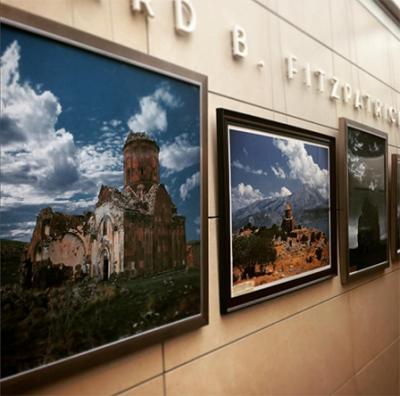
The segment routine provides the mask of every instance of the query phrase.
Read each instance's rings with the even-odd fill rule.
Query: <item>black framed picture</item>
[[[387,267],[389,263],[388,234],[388,217],[387,144],[387,134],[383,132],[341,117],[340,122],[340,130],[344,143],[342,160],[340,197],[342,217],[340,229],[341,236],[342,264],[341,274],[343,283],[367,273]]]
[[[111,359],[116,354],[161,341],[167,337],[197,328],[208,323],[207,131],[207,77],[65,26],[2,5],[1,76],[2,83],[1,106],[1,186],[2,194],[1,239],[1,278],[2,386],[21,386],[48,379],[79,367]]]
[[[399,260],[400,256],[400,155],[396,154],[392,154],[392,159],[391,164],[392,168],[392,179],[391,183],[392,191],[392,207],[391,205],[393,215],[391,216],[392,222],[392,256],[394,261]]]
[[[217,109],[220,181],[219,202],[222,219],[220,234],[220,296],[221,312],[225,313],[298,289],[334,276],[337,272],[336,251],[335,142],[335,138],[268,120],[223,109]]]

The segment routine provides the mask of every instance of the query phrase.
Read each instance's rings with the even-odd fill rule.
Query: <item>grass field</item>
[[[87,278],[75,283],[70,282],[60,287],[43,289],[23,289],[17,284],[5,284],[1,289],[1,345],[2,349],[1,360],[1,377],[7,376],[63,358],[132,335],[199,313],[200,295],[200,272],[196,269],[166,272],[152,277],[130,278],[128,274],[120,274],[105,282]]]

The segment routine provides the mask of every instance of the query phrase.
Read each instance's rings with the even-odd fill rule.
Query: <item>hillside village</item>
[[[325,234],[318,229],[296,225],[290,204],[287,203],[281,226],[274,225],[270,228],[260,227],[255,227],[249,224],[241,228],[238,233],[233,236],[233,294],[239,294],[245,290],[276,281],[329,265],[329,242]],[[270,256],[264,254],[256,255],[259,260],[244,265],[236,260],[238,253],[234,251],[238,243],[243,243],[243,238],[260,238],[262,250],[271,250]]]

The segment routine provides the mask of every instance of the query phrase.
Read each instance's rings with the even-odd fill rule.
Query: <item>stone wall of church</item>
[[[70,267],[73,273],[81,270],[84,266],[88,267],[90,260],[90,236],[89,232],[91,215],[90,214],[78,216],[64,214],[55,212],[50,208],[46,208],[41,211],[37,217],[36,225],[33,233],[31,242],[26,253],[26,260],[29,260],[33,265],[33,270],[43,264],[49,264]]]
[[[96,277],[107,278],[113,273],[118,273],[124,271],[124,238],[123,215],[123,210],[116,206],[111,202],[105,202],[95,210],[95,222],[92,241],[91,252],[91,275]],[[105,272],[108,272],[108,276],[105,276]],[[104,267],[106,261],[107,268]]]

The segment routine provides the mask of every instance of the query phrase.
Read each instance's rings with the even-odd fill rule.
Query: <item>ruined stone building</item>
[[[287,234],[291,234],[289,233],[294,230],[295,226],[295,221],[294,217],[292,213],[292,208],[289,202],[286,206],[285,209],[283,219],[281,225],[282,230],[286,232]]]
[[[74,272],[81,271],[102,279],[108,279],[110,274],[122,272],[127,269],[140,272],[155,272],[186,265],[185,218],[177,214],[176,208],[165,186],[160,183],[159,158],[159,148],[156,142],[145,134],[131,132],[127,138],[123,147],[124,163],[124,191],[103,185],[100,190],[97,203],[94,211],[83,215],[68,215],[55,212],[50,208],[43,209],[38,216],[36,224],[27,253],[27,258],[34,266],[40,263],[71,266]]]

